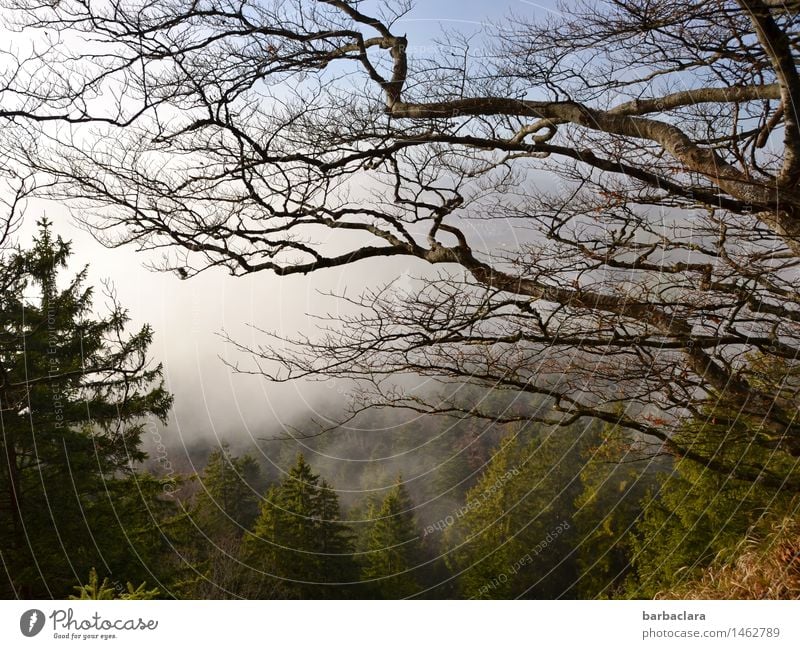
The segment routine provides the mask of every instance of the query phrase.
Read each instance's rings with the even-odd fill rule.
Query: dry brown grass
[[[726,563],[719,560],[710,566],[699,579],[685,583],[673,589],[658,594],[655,599],[800,599],[800,516],[794,515],[775,522],[764,533],[752,534],[740,544],[735,553],[735,559]]]

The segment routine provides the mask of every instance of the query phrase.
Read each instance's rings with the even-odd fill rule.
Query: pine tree
[[[242,550],[243,538],[258,517],[262,477],[260,467],[251,455],[237,456],[232,453],[228,443],[224,443],[210,453],[202,473],[192,478],[201,484],[193,500],[185,501],[189,530],[185,526],[176,550],[191,569],[183,571],[185,575],[178,587],[178,595],[191,599],[212,599],[257,596],[249,586],[248,575],[239,560]]]
[[[762,413],[737,411],[722,395],[715,395],[716,402],[704,412],[686,421],[675,439],[703,456],[713,458],[717,465],[713,467],[686,457],[677,458],[673,472],[663,478],[643,504],[644,512],[636,530],[631,554],[636,574],[629,579],[627,593],[630,597],[651,597],[660,591],[678,589],[685,583],[701,576],[704,569],[716,560],[722,562],[730,560],[741,550],[740,543],[750,533],[761,534],[765,531],[758,529],[769,515],[781,517],[794,512],[794,490],[788,486],[800,483],[800,468],[794,458],[776,448],[774,434],[764,429]],[[796,400],[800,383],[800,365],[795,361],[780,362],[755,355],[747,358],[759,388],[787,401]],[[763,479],[754,480],[737,477],[741,470],[756,471]]]
[[[245,560],[255,573],[261,597],[284,598],[320,598],[346,596],[349,589],[345,584],[356,582],[357,572],[353,556],[352,534],[342,521],[338,500],[334,491],[314,473],[302,455],[298,455],[297,461],[281,484],[270,488],[262,501],[259,515],[244,545]]]
[[[50,224],[42,219],[32,249],[12,252],[0,263],[0,407],[3,431],[0,448],[0,553],[11,582],[4,585],[3,596],[38,597],[64,597],[80,573],[85,574],[94,564],[133,578],[147,575],[149,557],[131,551],[131,545],[155,548],[164,540],[156,523],[145,524],[151,514],[150,507],[160,507],[146,477],[146,502],[142,501],[133,467],[146,457],[139,446],[145,417],[165,418],[173,400],[163,386],[161,365],[151,365],[146,356],[153,334],[148,324],[130,335],[125,333],[128,316],[110,293],[111,311],[104,317],[94,315],[92,307],[93,290],[86,287],[86,267],[65,284],[61,277],[70,257],[70,245],[52,234]],[[118,519],[116,508],[130,512],[134,519]]]
[[[576,551],[579,571],[578,594],[582,599],[606,598],[619,596],[631,569],[632,546],[635,526],[641,518],[643,502],[649,490],[655,486],[662,475],[671,471],[671,464],[663,458],[652,458],[648,450],[636,443],[627,432],[609,424],[601,431],[596,443],[586,445],[580,476],[583,489],[576,500],[577,510],[575,516],[576,528],[580,540]]]
[[[627,593],[631,597],[653,597],[660,591],[675,588],[699,576],[715,560],[725,561],[732,558],[752,527],[758,525],[768,513],[782,514],[790,511],[793,493],[788,490],[779,490],[760,484],[736,479],[686,458],[677,461],[673,472],[663,477],[642,504],[643,514],[632,539],[631,557],[637,574],[629,579]],[[739,444],[731,443],[728,449],[720,448],[717,458],[728,456],[734,462],[737,455],[741,463],[747,463],[752,456],[760,455],[754,464],[762,462],[769,466],[768,452],[748,445],[746,450]],[[692,422],[698,426],[695,435],[699,443],[706,439],[701,422]],[[732,430],[728,432],[731,439],[737,437],[740,431]]]
[[[422,549],[420,543],[420,534],[417,528],[413,512],[413,504],[400,478],[393,489],[387,494],[378,510],[371,512],[370,518],[374,520],[369,536],[364,560],[365,566],[362,574],[373,596],[385,599],[398,599],[408,597],[421,590],[413,569],[422,562]]]
[[[445,520],[444,541],[447,551],[447,561],[452,571],[459,574],[458,580],[462,596],[483,599],[503,599],[515,597],[554,598],[573,596],[578,572],[573,550],[576,544],[574,519],[575,501],[581,487],[579,479],[582,447],[590,437],[585,426],[538,431],[520,430],[504,439],[475,487],[468,492],[465,505],[457,509]]]
[[[120,587],[114,588],[109,582],[108,578],[104,578],[101,584],[95,567],[89,572],[89,580],[87,584],[74,587],[78,594],[69,596],[69,600],[149,600],[157,598],[160,593],[158,589],[147,589],[146,584],[142,583],[136,588],[131,582],[127,582],[124,588]]]
[[[205,533],[212,537],[217,538],[228,536],[239,537],[252,526],[258,514],[260,497],[258,491],[260,480],[260,469],[256,461],[251,455],[235,456],[231,451],[228,443],[223,443],[221,447],[212,451],[200,478],[201,488],[196,499],[196,520]]]
[[[512,488],[508,483],[519,470],[518,466],[523,460],[520,441],[515,437],[510,437],[503,441],[475,487],[468,492],[464,507],[450,514],[450,518],[443,519],[442,524],[446,525],[444,540],[449,550],[447,562],[453,573],[461,573],[458,579],[461,592],[466,598],[504,599],[513,595],[512,585],[508,580],[508,570],[524,552],[519,539],[512,539],[510,533],[512,525],[510,506],[515,503]],[[518,516],[534,518],[538,512],[525,509],[515,512]]]

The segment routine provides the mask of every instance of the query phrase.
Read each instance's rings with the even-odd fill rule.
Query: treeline
[[[145,427],[165,418],[173,402],[161,382],[161,368],[146,361],[152,333],[148,327],[128,335],[126,313],[114,300],[107,316],[96,316],[84,271],[63,281],[71,249],[43,223],[32,248],[9,255],[2,266],[0,360],[3,437],[0,471],[0,556],[5,575],[1,595],[7,598],[344,598],[583,598],[691,596],[694,591],[725,597],[724,583],[743,583],[729,565],[741,560],[743,539],[760,549],[745,556],[768,556],[770,573],[799,577],[795,518],[797,471],[791,459],[750,440],[759,433],[756,415],[731,417],[724,407],[687,419],[682,433],[716,465],[674,455],[631,431],[585,419],[554,427],[528,423],[505,427],[473,419],[418,418],[406,422],[391,411],[369,412],[353,427],[302,441],[277,440],[246,451],[224,444],[205,453],[199,471],[165,475],[159,464],[147,464],[141,441]],[[544,407],[506,392],[488,395],[504,410]]]
[[[176,506],[185,518],[175,547],[185,563],[161,578],[171,596],[198,598],[237,597],[262,598],[446,598],[651,598],[679,591],[684,598],[707,577],[707,569],[735,559],[745,538],[766,544],[776,516],[794,514],[792,493],[725,477],[689,460],[665,456],[626,430],[582,420],[569,427],[521,426],[507,432],[491,450],[485,466],[474,472],[468,463],[452,478],[468,485],[447,500],[447,508],[431,507],[424,487],[412,498],[406,477],[398,474],[391,485],[363,483],[367,469],[361,469],[359,496],[338,493],[301,453],[280,470],[281,480],[268,481],[255,454],[236,454],[226,445],[211,452],[204,469],[185,483]],[[437,421],[424,418],[416,423],[419,436],[435,434]],[[797,560],[786,556],[786,571],[797,571]],[[415,437],[406,430],[404,444]],[[274,457],[264,467],[274,470]]]

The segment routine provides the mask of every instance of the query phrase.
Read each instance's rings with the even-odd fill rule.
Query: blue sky
[[[479,20],[483,18],[501,16],[512,10],[516,13],[541,12],[553,7],[555,3],[551,0],[536,2],[525,0],[425,0],[417,3],[414,13],[430,17],[440,16],[472,20]]]
[[[470,23],[479,26],[482,21],[502,18],[512,12],[518,15],[532,15],[541,16],[554,8],[555,4],[554,0],[545,0],[541,2],[534,2],[526,0],[425,0],[417,2],[415,8],[408,18],[408,22],[430,21],[430,26],[427,30],[420,25],[409,26],[408,32],[410,37],[414,34],[433,35],[440,30],[440,25],[456,27],[460,24],[469,29]]]

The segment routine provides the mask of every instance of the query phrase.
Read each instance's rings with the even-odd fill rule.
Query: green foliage
[[[677,438],[682,441],[720,463],[732,467],[729,473],[720,472],[687,458],[679,458],[672,474],[664,477],[651,498],[643,503],[644,513],[633,542],[632,559],[637,573],[628,586],[628,595],[651,598],[663,590],[679,587],[681,583],[695,579],[715,560],[729,559],[749,530],[768,514],[781,514],[788,511],[792,490],[777,488],[758,480],[746,480],[735,477],[736,467],[748,467],[789,484],[797,479],[797,471],[791,459],[760,442],[762,433],[753,417],[743,415],[731,418],[721,403],[707,418],[690,420]]]
[[[150,600],[155,599],[161,594],[158,588],[148,590],[144,582],[135,588],[131,582],[127,582],[125,588],[116,589],[110,585],[108,578],[104,578],[100,584],[96,568],[91,568],[89,575],[89,581],[86,585],[76,586],[77,595],[71,595],[67,599],[76,600]]]
[[[347,584],[357,582],[357,567],[353,558],[352,533],[341,520],[338,498],[330,486],[314,474],[302,455],[298,455],[296,463],[281,484],[270,488],[262,501],[259,515],[250,534],[245,538],[244,549],[245,561],[254,573],[250,578],[258,582],[256,590],[260,597],[281,598],[320,598],[345,596]]]
[[[695,578],[720,554],[724,555],[736,547],[752,525],[769,510],[780,511],[788,496],[760,486],[737,480],[710,470],[690,460],[682,460],[677,463],[675,473],[664,478],[650,501],[645,504],[643,516],[633,540],[631,552],[636,571],[636,579],[630,583],[629,595],[640,597],[652,597],[662,590]]]
[[[253,525],[259,511],[259,487],[261,472],[256,460],[250,455],[239,457],[232,454],[228,443],[223,443],[221,447],[212,451],[200,479],[201,488],[196,499],[196,521],[205,533],[215,538],[230,535],[239,537]]]
[[[585,436],[567,428],[543,431],[520,431],[505,438],[475,487],[468,492],[466,504],[446,519],[445,542],[449,550],[448,565],[457,574],[462,596],[470,598],[499,599],[515,597],[552,598],[572,596],[577,575],[572,550],[575,543],[574,502],[580,490],[579,473],[581,451]]]
[[[62,597],[74,584],[74,571],[88,571],[92,565],[103,565],[111,574],[144,575],[153,559],[146,550],[161,546],[162,534],[152,516],[165,500],[161,491],[150,489],[152,478],[136,474],[132,468],[145,457],[139,446],[145,417],[165,418],[173,400],[163,387],[161,365],[150,366],[146,355],[153,335],[148,325],[130,335],[125,332],[129,317],[112,296],[111,312],[100,318],[92,310],[92,288],[85,288],[86,268],[64,283],[61,276],[70,258],[70,245],[51,234],[49,222],[42,220],[32,248],[11,253],[0,267],[0,403],[4,420],[0,449],[0,553],[11,583],[4,582],[3,597]]]
[[[181,579],[176,586],[179,596],[192,599],[211,599],[258,596],[251,588],[246,571],[238,560],[242,552],[242,539],[258,516],[262,480],[261,469],[251,455],[235,456],[226,442],[213,449],[201,474],[191,480],[199,489],[193,499],[185,501],[186,513],[175,548],[186,563],[181,572]]]
[[[602,430],[596,444],[588,445],[584,452],[584,464],[579,473],[583,490],[576,500],[577,509],[574,517],[579,540],[577,551],[578,578],[577,593],[580,598],[605,598],[618,596],[631,569],[630,558],[632,551],[633,530],[642,513],[642,502],[648,492],[671,467],[663,458],[646,459],[646,454],[627,432],[608,424]]]
[[[800,521],[798,503],[797,499],[789,506],[789,515],[777,515],[769,514],[763,517],[734,548],[717,557],[698,577],[690,581],[682,581],[659,593],[659,598],[670,599],[710,599],[795,600],[800,599]]]
[[[0,268],[0,391],[3,426],[0,471],[0,555],[11,580],[0,594],[6,597],[61,597],[72,589],[74,599],[148,599],[160,596],[310,598],[365,596],[383,598],[410,597],[441,581],[434,595],[478,598],[655,596],[667,592],[718,592],[739,579],[732,559],[742,560],[741,541],[748,533],[758,539],[764,518],[789,512],[791,493],[778,485],[800,483],[793,458],[776,451],[775,431],[762,428],[758,413],[732,412],[722,398],[706,417],[691,419],[674,439],[691,457],[643,462],[649,453],[625,431],[582,422],[552,429],[519,428],[488,455],[500,427],[486,431],[480,421],[428,420],[398,427],[377,415],[372,424],[388,433],[376,441],[361,430],[349,442],[369,460],[354,486],[351,466],[338,468],[337,481],[367,490],[398,472],[391,459],[422,448],[418,471],[431,477],[412,494],[428,508],[418,510],[400,480],[381,502],[350,502],[350,511],[374,522],[359,527],[358,554],[352,531],[343,520],[338,494],[299,455],[281,482],[270,487],[262,498],[261,470],[253,456],[235,456],[226,444],[212,452],[198,481],[200,490],[180,508],[175,493],[182,481],[160,479],[135,468],[144,458],[140,442],[146,418],[164,420],[173,400],[163,387],[161,367],[146,360],[153,333],[147,325],[128,335],[128,316],[113,298],[110,313],[99,317],[92,308],[92,290],[85,287],[86,269],[63,281],[71,249],[42,222],[32,248],[11,253]],[[760,389],[790,402],[798,381],[795,364],[767,365],[754,358],[749,373]],[[88,572],[89,582],[74,588],[75,575]],[[769,560],[777,571],[783,556],[772,553]],[[491,396],[502,407],[509,395]],[[110,576],[101,581],[94,565]]]
[[[401,480],[400,478],[384,499],[379,509],[370,511],[369,519],[373,520],[366,548],[362,576],[373,596],[385,599],[398,599],[416,594],[421,589],[413,571],[422,561],[422,549],[420,543],[420,534],[414,518],[412,502]]]

